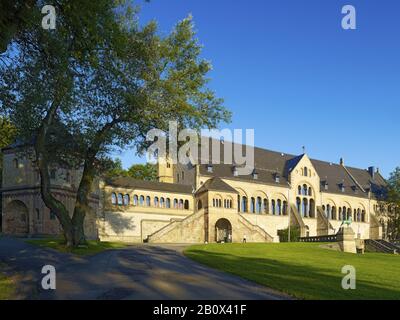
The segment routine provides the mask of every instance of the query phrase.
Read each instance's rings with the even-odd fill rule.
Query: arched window
[[[216,207],[216,200],[217,199],[213,198],[213,207]]]
[[[337,215],[336,208],[334,205],[332,208],[332,220],[337,220]]]
[[[304,184],[303,187],[303,195],[307,196],[308,194],[308,188],[306,184]]]
[[[262,213],[262,201],[261,197],[257,197],[256,208],[256,213],[258,214]]]
[[[287,215],[288,213],[287,202],[285,201],[283,201],[283,206],[282,211],[283,215]]]
[[[255,199],[253,196],[251,199],[250,207],[250,211],[251,213],[255,213]]]
[[[189,210],[189,202],[190,201],[186,200],[184,202],[184,208],[185,210]]]
[[[366,222],[366,219],[365,210],[362,210],[361,216],[361,220],[362,222]]]
[[[268,214],[269,212],[269,206],[268,199],[265,198],[263,202],[263,210],[265,214]]]
[[[327,211],[325,205],[323,205],[322,208],[323,214],[324,212],[325,217],[327,217]]]
[[[277,200],[277,209],[276,211],[277,215],[282,215],[282,202],[279,198],[279,200]]]
[[[302,193],[302,188],[299,184],[298,189],[298,195],[301,195]]]
[[[301,215],[301,200],[298,196],[296,199],[296,207],[299,214]]]
[[[247,212],[248,210],[248,202],[247,197],[242,197],[242,212]]]
[[[130,204],[130,197],[127,193],[126,195],[125,193],[123,201],[124,206],[129,206]]]
[[[134,206],[137,206],[138,204],[138,197],[139,196],[135,195],[134,194],[133,201]]]
[[[361,211],[359,208],[357,211],[357,221],[360,222],[361,222]]]
[[[112,193],[111,198],[111,203],[114,205],[118,204],[117,203],[117,197],[115,193]]]
[[[326,217],[329,219],[333,218],[331,216],[331,207],[328,203],[327,208]]]
[[[342,207],[339,207],[338,212],[338,220],[343,220],[342,217]]]
[[[304,176],[308,176],[308,168],[306,167],[304,167]]]
[[[308,196],[312,196],[312,190],[310,186],[308,189]]]
[[[222,200],[220,199],[218,199],[218,203],[220,208],[222,207]]]
[[[144,197],[142,194],[139,199],[139,204],[140,206],[144,206]]]
[[[237,197],[237,204],[238,212],[241,212],[241,199],[239,194]]]
[[[309,217],[308,202],[308,201],[305,197],[303,200],[303,216],[308,218]]]
[[[147,196],[146,199],[146,206],[150,207],[151,205],[151,200],[150,196]]]
[[[273,200],[271,202],[272,215],[275,215],[276,213],[276,202],[277,201]]]
[[[165,200],[162,196],[160,199],[160,206],[161,208],[165,208]]]
[[[123,205],[123,196],[120,192],[118,195],[118,205]]]
[[[174,209],[178,209],[178,201],[179,200],[175,199],[173,201],[173,207]]]
[[[167,198],[166,201],[166,208],[170,209],[171,207],[171,202],[170,198]]]
[[[159,199],[156,195],[156,197],[154,197],[154,207],[157,207],[155,208],[159,207]]]

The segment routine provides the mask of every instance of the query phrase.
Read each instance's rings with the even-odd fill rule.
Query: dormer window
[[[329,190],[329,185],[327,181],[325,181],[323,185],[324,185],[324,188],[326,191]]]
[[[341,182],[340,187],[341,192],[345,193],[343,192],[345,192],[345,187],[343,182],[342,184]]]
[[[276,183],[280,183],[280,177],[279,173],[275,173],[274,178],[274,179]]]
[[[207,172],[212,173],[213,171],[213,167],[210,163],[208,166],[207,164]]]

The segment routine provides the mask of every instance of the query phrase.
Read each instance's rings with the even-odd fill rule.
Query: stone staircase
[[[175,220],[170,223],[147,237],[144,242],[149,243],[155,243],[159,242],[170,243],[175,243],[179,242],[179,237],[174,237],[173,233],[177,233],[177,232],[181,235],[186,226],[193,224],[200,226],[199,230],[193,230],[193,228],[189,228],[185,231],[192,234],[191,238],[194,240],[188,242],[199,243],[204,241],[203,227],[204,225],[204,209],[203,209],[193,214],[188,216],[181,220]],[[202,223],[198,224],[197,221]]]
[[[317,208],[318,228],[317,233],[321,236],[333,234],[335,232],[335,228],[332,225],[329,220],[325,215],[321,206],[318,206]],[[330,231],[333,231],[331,234]],[[321,224],[319,223],[322,222]]]
[[[400,252],[400,248],[397,246],[385,240],[376,240],[368,239],[370,240],[365,240],[365,244],[366,248],[368,251],[384,253],[393,254],[399,254]]]
[[[262,228],[259,226],[255,225],[244,217],[243,215],[239,213],[239,222],[252,232],[259,234],[264,240],[265,238],[265,242],[273,242],[274,238],[269,234]]]
[[[291,204],[290,207],[291,207],[291,211],[290,209],[291,215],[295,218],[294,220],[296,223],[296,224],[300,229],[300,237],[305,237],[307,229],[305,224],[302,218],[295,205]],[[293,219],[291,219],[291,220],[293,223]]]

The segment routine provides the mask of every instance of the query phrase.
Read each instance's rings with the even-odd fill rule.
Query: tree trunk
[[[54,103],[43,121],[38,133],[34,147],[36,155],[36,160],[41,179],[41,193],[42,199],[45,204],[57,217],[62,227],[67,246],[72,247],[76,245],[74,234],[73,224],[68,211],[62,202],[54,197],[51,192],[51,183],[49,173],[49,163],[46,152],[46,136],[58,108],[57,104]]]
[[[93,182],[95,177],[94,161],[95,155],[90,155],[86,158],[85,162],[81,180],[77,193],[75,206],[72,221],[74,228],[74,239],[78,245],[86,242],[86,239],[84,231],[84,222],[86,215],[92,211],[92,209],[90,206],[90,196],[92,189]]]

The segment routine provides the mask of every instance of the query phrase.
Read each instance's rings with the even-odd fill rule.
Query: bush
[[[290,228],[290,241],[293,242],[299,242],[300,236],[300,228],[295,226]],[[285,229],[281,230],[278,231],[278,235],[280,240],[280,242],[288,242],[289,227]]]

